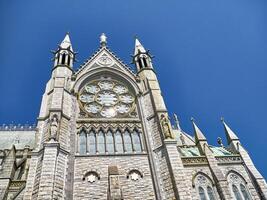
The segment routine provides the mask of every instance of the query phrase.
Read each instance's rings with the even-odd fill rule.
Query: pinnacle
[[[142,44],[140,42],[136,36],[135,41],[135,46],[134,55],[136,55],[141,52],[142,53],[146,53],[146,51]]]
[[[71,51],[73,51],[72,46],[70,39],[69,32],[67,32],[65,37],[62,42],[61,41],[60,47],[64,49],[70,48]]]
[[[192,117],[191,119],[195,133],[195,137],[196,143],[200,141],[206,141],[206,138],[202,132],[195,123],[194,119]]]
[[[227,139],[229,145],[233,140],[239,140],[239,138],[237,136],[225,122],[223,118],[221,120],[223,124],[225,131],[225,132]]]

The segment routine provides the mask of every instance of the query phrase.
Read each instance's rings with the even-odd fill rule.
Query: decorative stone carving
[[[105,55],[102,56],[97,60],[98,64],[108,66],[108,65],[112,65],[113,64],[113,60],[107,56]]]
[[[171,127],[169,118],[162,114],[161,117],[160,121],[162,130],[164,135],[166,139],[174,139],[174,136],[173,136]]]
[[[50,125],[50,140],[54,140],[55,141],[57,140],[58,126],[58,119],[56,115],[54,115],[51,120]]]
[[[96,181],[96,177],[94,173],[93,175],[91,172],[91,174],[87,176],[87,181],[91,183],[95,182]]]

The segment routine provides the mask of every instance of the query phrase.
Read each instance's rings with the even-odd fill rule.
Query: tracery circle
[[[109,118],[121,116],[127,116],[132,112],[135,107],[135,98],[126,85],[118,81],[109,78],[103,79],[103,78],[98,80],[92,81],[86,84],[81,90],[79,94],[79,102],[83,110],[91,116]]]

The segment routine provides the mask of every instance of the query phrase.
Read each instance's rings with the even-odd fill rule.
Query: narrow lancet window
[[[244,185],[242,184],[240,184],[240,187],[242,194],[244,198],[244,200],[249,200],[252,198],[250,198],[248,193]]]
[[[215,200],[215,196],[214,195],[213,190],[209,185],[207,188],[207,192],[210,200]]]
[[[131,138],[130,134],[128,130],[126,130],[123,136],[124,140],[125,151],[128,153],[131,153],[133,151],[132,146]]]
[[[235,196],[235,199],[238,200],[242,200],[241,195],[236,185],[232,185],[232,189]]]
[[[118,129],[115,134],[115,140],[116,152],[121,153],[123,153],[123,143],[121,133]]]
[[[105,141],[104,134],[102,130],[101,129],[97,135],[97,149],[98,153],[105,153]]]
[[[65,62],[66,56],[64,52],[62,55],[62,62],[60,63],[65,64]]]
[[[80,141],[80,154],[86,154],[86,134],[84,130],[82,130],[79,137]]]
[[[89,135],[88,136],[88,142],[89,144],[88,143],[89,154],[95,154],[96,152],[96,140],[94,131],[90,131]]]
[[[113,135],[111,131],[108,131],[106,137],[106,144],[107,152],[110,153],[114,153],[114,146]]]
[[[142,151],[141,146],[140,134],[136,131],[135,130],[132,134],[133,145],[134,147],[135,152],[141,152]]]
[[[200,200],[207,200],[204,189],[200,186],[199,188],[199,192]]]

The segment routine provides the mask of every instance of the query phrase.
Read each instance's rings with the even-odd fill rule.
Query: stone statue
[[[50,123],[50,139],[57,140],[58,125],[58,120],[56,116],[53,116]]]
[[[185,139],[183,134],[180,134],[180,138],[182,145],[185,145]]]
[[[162,114],[161,116],[161,120],[160,121],[163,133],[166,139],[174,139],[174,137],[173,137],[171,128],[170,124],[170,120],[167,118],[169,117],[167,117]]]

